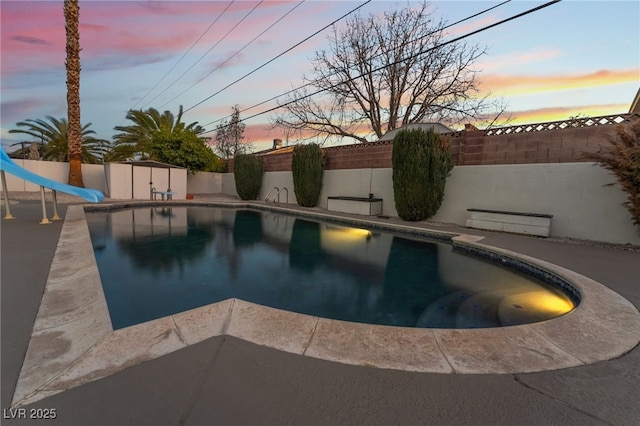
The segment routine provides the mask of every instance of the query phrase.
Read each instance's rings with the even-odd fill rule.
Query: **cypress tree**
[[[300,206],[309,207],[314,207],[318,205],[319,198],[322,186],[323,162],[323,154],[318,144],[307,144],[294,147],[292,161],[292,171],[294,186],[294,191],[297,202]]]
[[[392,157],[394,198],[397,212],[400,218],[410,221],[417,221],[424,220],[434,215],[439,208],[444,197],[446,178],[451,170],[453,165],[446,141],[431,129],[425,132],[421,129],[400,130],[394,139]]]
[[[258,157],[248,154],[237,154],[234,159],[234,178],[236,186],[236,191],[242,200],[257,200],[261,188],[263,175],[263,168],[262,163]]]

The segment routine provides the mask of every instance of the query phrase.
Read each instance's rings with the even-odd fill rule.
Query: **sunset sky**
[[[184,122],[198,122],[203,125],[226,117],[235,103],[245,108],[283,93],[301,83],[301,75],[310,68],[312,54],[326,45],[327,30],[256,72],[194,108],[190,108],[364,2],[342,1],[262,1],[192,1],[80,1],[81,85],[81,111],[83,124],[90,122],[98,137],[110,140],[117,125],[127,125],[126,110],[154,108],[177,113],[180,104],[185,108]],[[479,64],[481,92],[504,98],[516,124],[561,120],[575,115],[597,116],[627,112],[640,84],[640,1],[576,1],[566,0],[466,39],[488,49]],[[62,1],[1,0],[1,135],[3,147],[27,139],[7,132],[19,121],[49,117],[66,118],[65,37]],[[513,1],[449,30],[451,39],[547,2],[543,1]],[[450,23],[501,3],[497,1],[432,1],[435,15]],[[257,150],[269,147],[273,138],[284,138],[280,130],[270,130],[269,113],[248,120],[246,134]],[[374,1],[359,9],[363,15],[403,7],[407,2]],[[276,106],[275,100],[241,114],[248,116]],[[281,18],[279,22],[234,57],[229,57]],[[215,124],[205,127],[213,131]]]

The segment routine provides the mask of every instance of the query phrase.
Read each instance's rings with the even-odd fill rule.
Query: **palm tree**
[[[154,137],[160,136],[165,137],[178,136],[185,132],[191,132],[198,136],[206,130],[196,122],[186,125],[182,122],[183,108],[181,105],[176,117],[169,111],[165,111],[161,114],[158,110],[151,108],[145,111],[139,110],[132,110],[128,111],[126,118],[135,124],[127,126],[116,126],[114,129],[120,132],[114,136],[115,145],[110,157],[111,160],[125,160],[138,156],[144,159],[148,159],[153,157],[151,150],[151,143]]]
[[[66,53],[67,95],[68,135],[68,146],[69,172],[68,183],[75,186],[84,187],[82,173],[82,132],[80,116],[80,97],[79,93],[80,83],[80,63],[79,22],[79,0],[64,0],[64,8],[66,39]]]
[[[42,119],[33,120],[29,119],[17,123],[17,126],[23,127],[23,129],[11,129],[9,133],[27,134],[41,140],[45,145],[43,155],[43,159],[53,161],[69,161],[69,126],[67,120],[63,118],[57,119],[48,115],[50,123]],[[81,127],[81,161],[85,163],[99,163],[107,152],[110,146],[110,142],[106,140],[95,138],[95,131],[89,129],[91,122]]]

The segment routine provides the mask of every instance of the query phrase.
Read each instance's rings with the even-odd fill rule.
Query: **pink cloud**
[[[15,123],[36,117],[35,111],[43,119],[47,114],[58,118],[64,116],[66,110],[65,97],[59,99],[51,99],[53,98],[39,99],[31,98],[15,100],[3,101],[0,108],[3,119],[4,125],[10,128],[16,128]]]
[[[463,35],[481,28],[498,22],[500,18],[496,15],[489,15],[487,16],[456,25],[446,30],[446,34],[450,37],[455,37]],[[450,24],[454,22],[447,22],[444,24]]]
[[[109,63],[112,69],[121,58],[124,67],[142,63],[152,63],[162,58],[166,59],[184,53],[229,3],[217,1],[167,2],[81,2],[80,17],[80,41],[82,49],[81,58],[86,70],[99,68],[96,64]],[[0,3],[2,10],[2,53],[4,61],[11,64],[3,67],[3,74],[23,72],[25,56],[30,68],[58,67],[63,63],[65,38],[62,2],[40,1],[18,2],[4,2]],[[293,42],[291,34],[303,35],[309,33],[308,22],[299,18],[301,13],[306,15],[326,12],[330,7],[323,2],[311,2],[301,6],[270,30],[239,56],[233,59],[229,65],[256,61],[256,55],[278,53]],[[267,1],[260,5],[250,17],[225,39],[222,45],[230,55],[294,6],[293,2]],[[195,47],[193,54],[203,53],[242,16],[257,3],[241,1],[233,3],[226,13]],[[324,41],[324,37],[320,35],[304,46],[308,49]],[[228,57],[219,53],[217,58],[208,61],[222,62]],[[323,24],[319,19],[318,28]]]
[[[509,112],[505,115],[511,115],[514,120],[509,124],[520,124],[539,123],[563,120],[580,115],[583,116],[593,117],[617,114],[623,114],[628,111],[629,105],[625,104],[595,104],[593,105],[584,105],[568,107],[553,107],[515,111]]]
[[[275,138],[281,137],[278,130],[272,130],[269,125],[262,124],[252,125],[250,124],[246,126],[244,134],[245,139],[248,143],[252,143],[263,142],[271,140]],[[272,136],[277,133],[279,135]]]
[[[522,53],[512,52],[508,54],[497,56],[488,55],[479,63],[478,68],[485,72],[489,71],[502,70],[518,66],[543,62],[556,58],[563,53],[557,49],[537,49],[532,51]]]
[[[574,74],[526,75],[513,75],[483,74],[480,78],[480,87],[482,91],[489,92],[495,92],[502,95],[507,94],[512,95],[538,93],[545,91],[553,91],[566,90],[585,87],[591,87],[609,85],[638,81],[640,74],[640,69],[615,70],[600,70],[593,72]]]

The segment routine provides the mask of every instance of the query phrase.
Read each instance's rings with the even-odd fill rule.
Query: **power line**
[[[386,65],[376,68],[369,72],[376,72],[390,66],[396,65],[407,60],[412,59],[445,46],[462,40],[513,20],[517,19],[560,2],[562,0],[553,0],[541,5],[497,22],[478,29],[471,32],[447,41],[407,57]],[[316,95],[344,84],[355,80],[364,76],[364,74],[358,75],[330,86],[327,88],[321,89],[291,101],[252,115],[238,120],[242,122],[273,111],[292,104],[299,101]],[[203,132],[203,134],[210,133],[214,129]]]
[[[232,32],[250,15],[265,1],[261,0],[251,9],[220,39],[210,48],[194,63],[182,74],[165,88],[165,89],[148,102],[146,103],[148,104],[152,102],[156,99],[163,94],[185,75],[198,63],[216,47]]]
[[[404,45],[418,41],[430,36],[440,31],[442,31],[469,20],[488,12],[505,4],[510,2],[512,0],[505,0],[505,1],[476,13],[472,15],[447,25],[439,29],[435,30],[420,37],[404,43]],[[243,109],[239,111],[241,113],[252,109],[297,91],[311,85],[315,84],[318,81],[312,81],[303,85],[268,99],[259,103]],[[202,126],[205,127],[224,120],[232,116],[226,116],[224,117],[205,124]],[[367,59],[368,62],[378,57],[383,55],[388,52],[381,52]],[[327,75],[330,76],[335,75],[338,73],[334,73]]]
[[[181,96],[188,91],[201,82],[209,76],[214,72],[227,63],[237,55],[263,35],[272,28],[307,0],[303,0],[298,3],[259,34],[235,52],[223,62],[219,64],[215,67],[208,73],[200,79],[194,83],[186,89],[164,104],[162,106],[166,105]]]
[[[229,8],[236,0],[232,0],[226,7],[206,29],[192,45],[188,49],[168,71],[164,75],[142,98],[138,100],[135,105],[129,109],[133,109],[149,95],[175,68],[185,57],[213,26],[225,13]],[[148,102],[142,106],[146,106],[149,102]]]
[[[294,45],[258,67],[241,77],[219,90],[201,101],[190,107],[184,110],[185,113],[198,106],[208,100],[252,74],[257,71],[266,66],[277,59],[300,45],[326,29],[342,19],[358,10],[372,1],[373,0],[368,0],[359,6],[353,9],[344,15],[330,23]]]

